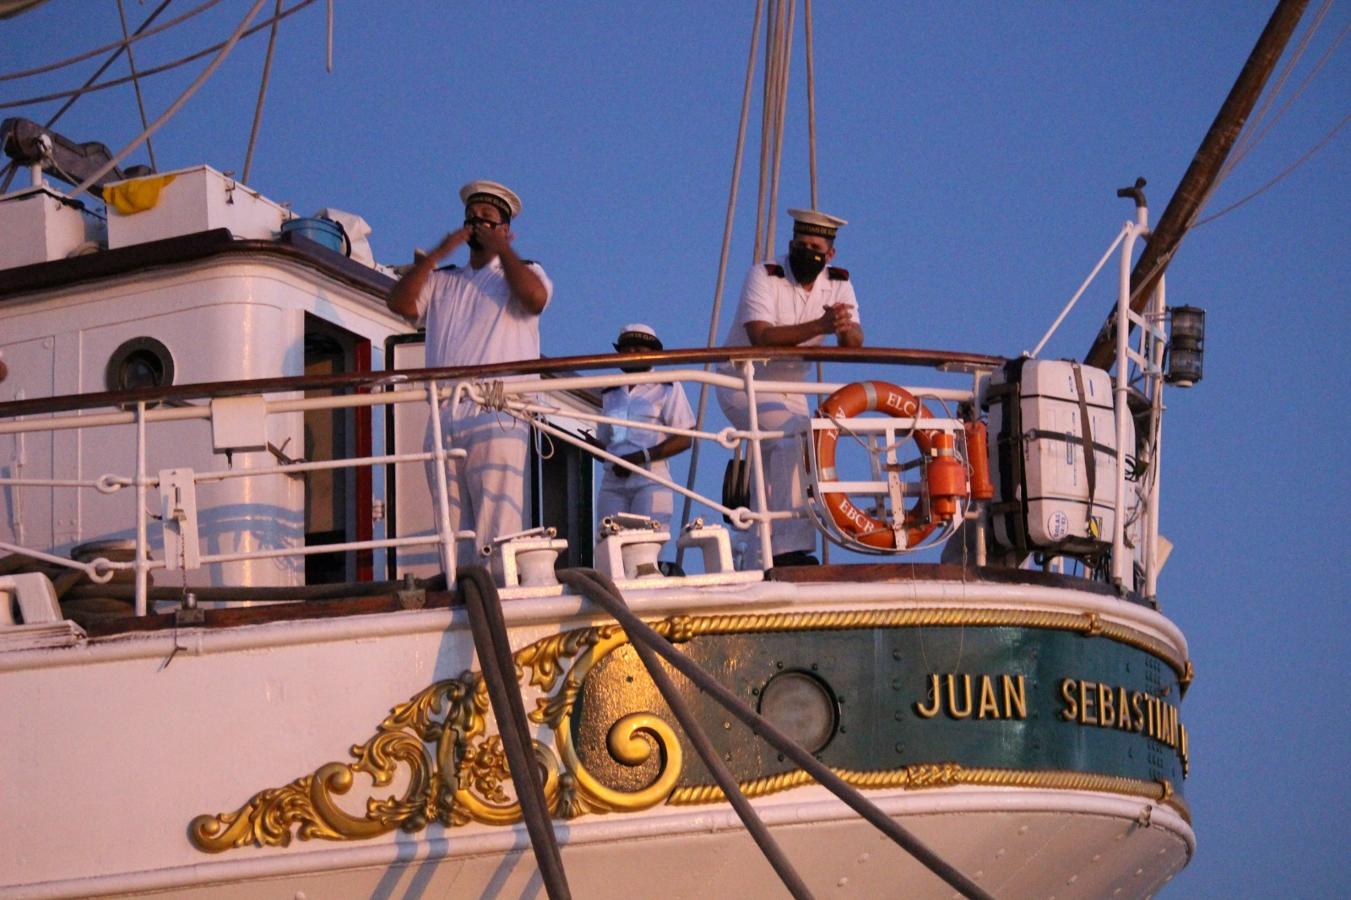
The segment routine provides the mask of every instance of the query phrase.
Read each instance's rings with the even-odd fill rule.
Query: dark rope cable
[[[544,801],[543,787],[522,701],[515,677],[516,671],[497,588],[486,568],[479,566],[466,566],[459,570],[457,585],[467,607],[474,643],[507,758],[509,770],[542,879],[550,900],[570,900],[571,896],[549,813]]]
[[[621,599],[599,587],[588,597],[619,623],[635,646],[641,641],[654,650],[669,664],[809,775],[913,856],[918,861],[956,890],[970,898],[993,900],[991,895],[938,855],[925,844],[767,720],[760,716],[692,660],[675,650],[669,642],[627,608]]]
[[[769,863],[773,867],[787,889],[796,898],[809,898],[813,896],[742,792],[735,779],[652,650],[643,641],[635,641],[633,645],[647,671],[688,738]],[[622,602],[622,596],[613,581],[597,570],[574,570],[558,572],[559,581],[589,598],[599,591],[605,591]]]

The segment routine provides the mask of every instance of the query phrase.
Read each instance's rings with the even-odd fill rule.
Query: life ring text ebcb
[[[899,529],[862,511],[842,492],[823,493],[822,500],[836,526],[845,534],[865,545],[882,549],[902,549],[915,546],[929,536],[938,525],[956,515],[958,499],[967,495],[967,468],[957,460],[954,436],[941,430],[915,428],[913,436],[920,451],[927,460],[927,485],[929,496],[929,515],[924,517],[920,501],[905,511]],[[887,382],[869,381],[850,384],[836,391],[821,404],[818,414],[833,419],[853,417],[869,411],[885,413],[894,417],[920,419],[932,417],[929,411],[908,391]],[[814,442],[819,481],[838,481],[835,465],[839,428],[822,428],[815,433]]]

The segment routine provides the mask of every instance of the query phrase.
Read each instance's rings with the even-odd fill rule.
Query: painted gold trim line
[[[922,607],[903,609],[799,613],[675,616],[655,626],[670,624],[672,640],[681,641],[700,635],[810,630],[845,630],[871,628],[976,626],[981,627],[1024,627],[1068,631],[1095,637],[1103,637],[1144,651],[1159,658],[1175,670],[1180,680],[1189,684],[1193,673],[1191,662],[1180,655],[1167,643],[1128,626],[1105,620],[1096,612],[1076,613],[989,609],[964,609]]]
[[[864,790],[893,789],[920,790],[964,785],[1103,792],[1148,799],[1173,809],[1190,825],[1190,810],[1184,799],[1176,795],[1168,780],[1150,781],[1116,776],[1058,770],[1036,771],[990,768],[968,768],[954,763],[909,766],[896,770],[866,771],[831,768],[833,772],[851,786]],[[811,776],[799,770],[739,783],[742,793],[749,798],[761,797],[813,783]],[[699,805],[725,802],[725,793],[716,785],[681,786],[672,792],[667,804],[674,806]]]

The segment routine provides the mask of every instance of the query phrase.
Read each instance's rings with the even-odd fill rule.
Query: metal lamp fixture
[[[1170,340],[1168,364],[1165,379],[1167,383],[1186,388],[1192,386],[1203,378],[1204,339],[1205,329],[1205,310],[1189,306],[1170,308]]]

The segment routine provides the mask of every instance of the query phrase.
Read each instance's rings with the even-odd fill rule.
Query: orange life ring
[[[950,520],[957,514],[958,500],[968,494],[966,467],[956,459],[955,436],[940,430],[917,430],[913,431],[916,444],[927,459],[927,480],[930,514],[925,518],[920,502],[905,511],[903,519],[905,542],[903,546],[898,544],[896,531],[888,524],[863,512],[854,505],[845,493],[825,493],[822,500],[836,526],[843,532],[863,544],[880,549],[902,549],[915,546],[928,537],[941,522]],[[817,415],[833,418],[851,417],[870,411],[886,413],[894,417],[923,419],[932,415],[909,391],[886,382],[868,381],[850,384],[836,391],[821,404]],[[819,480],[836,481],[835,461],[839,429],[820,429],[813,438]]]

